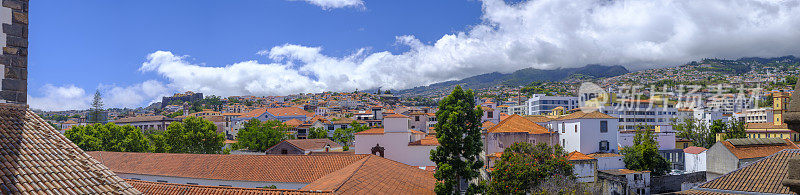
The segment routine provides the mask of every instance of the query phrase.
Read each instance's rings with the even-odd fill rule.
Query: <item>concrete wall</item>
[[[172,183],[179,184],[188,184],[190,183],[198,185],[209,186],[221,186],[225,185],[233,187],[256,188],[260,188],[266,186],[275,185],[279,189],[299,189],[309,184],[307,183],[295,183],[273,182],[240,181],[236,180],[227,180],[205,179],[196,178],[176,177],[162,176],[148,175],[124,173],[116,173],[119,177],[127,179],[135,179],[147,181],[158,182]]]
[[[693,173],[690,173],[678,175],[673,175],[655,176],[651,177],[651,181],[650,192],[654,194],[658,193],[662,193],[675,192],[685,190],[686,187],[706,181],[705,178],[706,175],[705,172],[697,172]]]
[[[578,181],[581,182],[588,183],[592,183],[596,182],[597,166],[597,161],[595,160],[583,160],[579,161],[570,161],[573,163],[574,167],[574,173],[576,176]]]
[[[0,33],[0,45],[2,48],[2,54],[0,57],[0,103],[5,102],[12,102],[25,104],[27,101],[27,65],[28,43],[28,0],[2,0],[2,7],[0,7],[0,25],[2,25],[2,30]]]
[[[721,142],[716,142],[710,149],[706,151],[706,163],[709,180],[717,177],[720,175],[725,174],[737,169],[739,162],[738,158],[733,155]]]
[[[621,169],[625,169],[625,164],[623,160],[623,156],[618,156],[616,157],[605,157],[597,158],[598,166],[598,170]]]

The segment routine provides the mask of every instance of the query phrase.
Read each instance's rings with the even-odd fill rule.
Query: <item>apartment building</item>
[[[543,115],[549,113],[553,109],[557,107],[562,107],[567,110],[579,108],[579,101],[578,97],[566,97],[552,96],[548,96],[544,94],[534,94],[530,99],[526,101],[527,111],[527,115]]]

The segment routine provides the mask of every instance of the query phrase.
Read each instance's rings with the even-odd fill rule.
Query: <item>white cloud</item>
[[[56,86],[49,84],[45,84],[40,91],[45,95],[41,97],[35,97],[28,95],[28,102],[31,108],[49,111],[58,110],[71,110],[84,109],[89,107],[90,101],[91,99],[84,89],[72,85],[62,86]]]
[[[637,1],[570,0],[539,0],[508,4],[501,0],[483,0],[483,22],[470,27],[467,31],[444,35],[433,43],[425,43],[410,35],[396,36],[396,44],[410,47],[408,51],[394,54],[387,51],[371,52],[363,48],[347,56],[330,56],[320,53],[325,48],[288,44],[277,46],[257,53],[268,58],[266,62],[252,60],[226,65],[207,66],[187,61],[185,56],[179,56],[167,51],[160,51],[150,54],[140,70],[144,72],[154,72],[167,79],[167,88],[176,91],[190,90],[225,96],[232,95],[283,95],[303,92],[348,91],[381,87],[395,89],[407,88],[497,71],[507,72],[530,67],[540,68],[577,67],[590,64],[624,65],[632,69],[656,68],[708,57],[733,58],[749,56],[764,56],[798,55],[800,48],[800,15],[800,2],[771,0]],[[327,8],[333,8],[343,4],[328,3],[314,4]],[[352,1],[362,6],[362,1]]]
[[[303,0],[309,3],[323,8],[324,9],[331,9],[349,7],[359,7],[364,5],[364,4],[363,0]]]
[[[161,101],[161,97],[170,95],[172,91],[166,86],[160,82],[153,80],[149,80],[144,82],[126,87],[121,87],[114,85],[101,85],[100,88],[103,94],[103,100],[106,107],[112,107],[121,108],[125,107],[130,108],[135,108],[141,106],[146,106],[152,103]]]
[[[270,59],[271,63],[248,61],[222,67],[208,67],[192,64],[169,52],[154,52],[142,66],[142,71],[155,71],[170,80],[176,87],[186,90],[196,90],[224,95],[270,95],[329,90],[346,91],[379,87],[402,89],[497,71],[507,72],[530,67],[541,68],[576,67],[595,63],[613,65],[620,64],[632,69],[640,69],[667,66],[708,57],[734,58],[748,56],[775,56],[797,54],[800,49],[800,5],[797,1],[727,0],[687,1],[608,1],[586,0],[546,0],[528,1],[510,5],[501,0],[483,0],[483,22],[472,27],[468,31],[445,35],[431,44],[424,44],[412,35],[396,36],[397,44],[409,46],[410,50],[396,55],[386,51],[369,53],[363,48],[348,56],[336,57],[320,54],[322,48],[288,44],[258,52]]]

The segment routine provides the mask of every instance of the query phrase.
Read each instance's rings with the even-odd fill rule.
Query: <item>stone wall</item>
[[[1,0],[3,5],[0,8],[0,21],[2,21],[2,32],[0,40],[4,40],[2,47],[3,54],[0,57],[0,66],[2,66],[2,71],[0,77],[2,81],[0,85],[0,102],[27,103],[27,73],[28,35],[28,0]]]
[[[702,171],[703,172],[697,172],[678,175],[674,175],[656,176],[651,177],[651,184],[650,189],[653,194],[673,192],[687,190],[683,188],[690,188],[698,184],[706,181],[706,172]]]

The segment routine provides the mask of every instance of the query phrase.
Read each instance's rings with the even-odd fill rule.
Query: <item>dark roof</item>
[[[737,193],[761,193],[784,194],[793,194],[788,187],[782,185],[783,180],[788,176],[788,160],[800,156],[800,150],[796,149],[787,149],[773,154],[765,158],[759,160],[749,165],[702,184],[690,191],[682,191],[681,194],[707,194],[716,192]]]
[[[1,174],[0,189],[3,193],[22,194],[77,194],[106,193],[141,194],[139,192],[112,172],[105,166],[88,155],[24,105],[0,103],[0,165]]]
[[[325,146],[328,145],[332,148],[339,148],[343,147],[339,144],[330,140],[331,139],[322,138],[324,139],[298,139],[284,140],[284,142],[286,142],[300,149],[305,151],[314,150],[319,150],[324,149]]]

